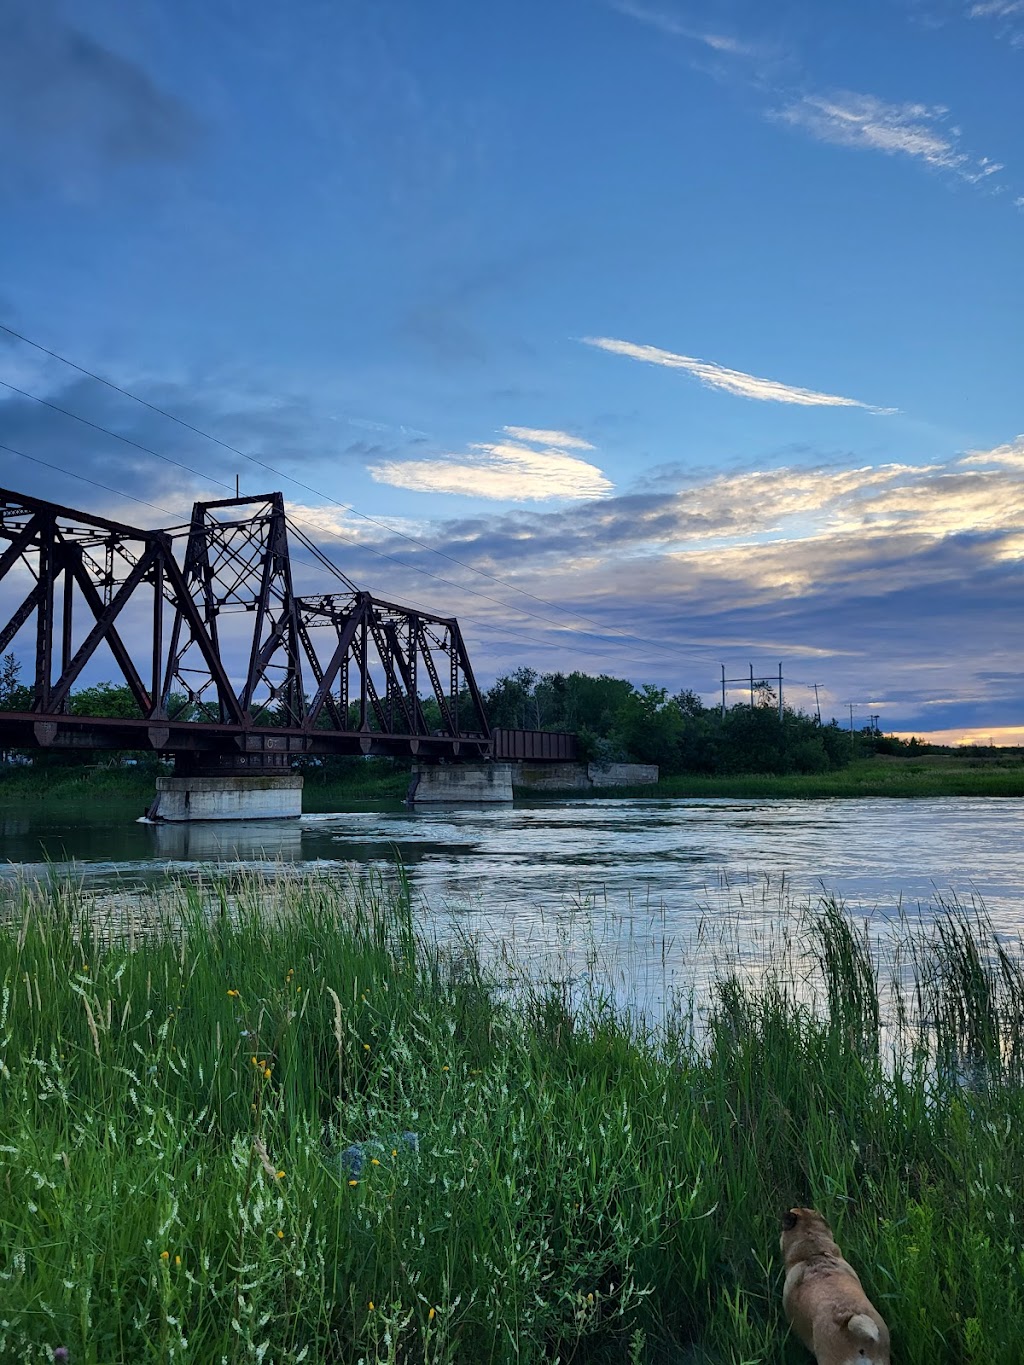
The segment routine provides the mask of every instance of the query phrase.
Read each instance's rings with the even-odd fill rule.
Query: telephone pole
[[[783,696],[783,676],[782,663],[780,660],[778,675],[778,711],[780,726],[783,722],[784,717]]]
[[[819,697],[818,694],[819,684],[815,683],[813,685],[815,695],[817,719],[819,726],[821,723],[821,717]]]

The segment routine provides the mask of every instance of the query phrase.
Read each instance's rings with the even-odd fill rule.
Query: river
[[[516,803],[513,807],[407,808],[397,805],[305,816],[296,821],[181,825],[137,824],[123,806],[97,806],[66,812],[0,811],[2,879],[72,877],[105,903],[136,900],[146,889],[175,877],[235,876],[241,868],[348,876],[368,868],[391,878],[399,858],[406,870],[421,928],[437,938],[470,938],[490,953],[508,947],[543,974],[600,973],[617,999],[655,1005],[706,967],[723,935],[756,961],[780,925],[822,894],[834,895],[881,934],[903,911],[928,918],[945,900],[984,906],[999,934],[1016,939],[1024,925],[1024,802],[1009,799],[940,798],[814,801],[714,799]]]

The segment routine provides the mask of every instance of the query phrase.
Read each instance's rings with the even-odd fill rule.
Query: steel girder
[[[476,757],[489,752],[490,730],[457,620],[410,609],[357,590],[301,597],[294,593],[284,502],[281,493],[195,504],[187,533],[141,529],[2,489],[0,492],[0,592],[15,603],[0,631],[1,654],[35,616],[35,654],[31,710],[16,719],[32,725],[34,742],[107,747],[115,732],[133,736],[143,720],[152,746],[168,752],[216,747],[261,751],[278,735],[288,752],[420,752],[433,757]],[[102,645],[106,647],[139,712],[121,722],[67,716],[71,688]],[[0,724],[8,736],[16,718],[7,712]],[[175,556],[175,541],[186,541],[181,565]],[[145,641],[145,679],[138,642]]]

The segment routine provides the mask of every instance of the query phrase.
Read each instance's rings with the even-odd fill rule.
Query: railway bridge
[[[0,622],[0,656],[18,640],[24,657],[34,641],[30,710],[0,712],[0,746],[47,750],[150,750],[174,759],[173,775],[158,778],[153,814],[164,819],[267,818],[300,813],[302,776],[294,770],[298,760],[331,755],[398,755],[414,759],[413,800],[511,799],[511,761],[546,764],[576,760],[575,735],[490,729],[458,620],[395,604],[356,587],[287,517],[281,492],[194,504],[188,525],[155,530],[136,527],[0,488]],[[115,718],[71,713],[71,691],[88,666],[101,663],[131,692],[136,714]],[[333,591],[296,594],[289,532],[334,581]]]

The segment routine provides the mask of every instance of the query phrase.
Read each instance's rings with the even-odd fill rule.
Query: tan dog
[[[819,1365],[891,1365],[889,1332],[884,1320],[868,1299],[853,1267],[844,1259],[824,1218],[814,1210],[797,1207],[784,1214],[780,1244],[787,1272],[783,1292],[783,1307],[796,1334],[814,1355]]]

